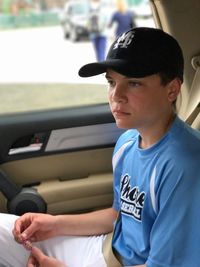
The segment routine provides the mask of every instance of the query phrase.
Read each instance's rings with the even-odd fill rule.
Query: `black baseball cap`
[[[163,72],[167,74],[172,78],[179,77],[183,82],[183,74],[184,62],[182,50],[176,39],[167,33],[160,29],[144,27],[136,27],[138,28],[133,28],[119,36],[113,43],[110,48],[105,61],[91,63],[87,64],[80,68],[79,73],[80,77],[89,77],[104,73],[108,69],[112,69],[117,72],[128,77],[139,78],[158,73]]]

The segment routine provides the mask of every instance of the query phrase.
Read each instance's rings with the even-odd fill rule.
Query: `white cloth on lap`
[[[65,236],[52,238],[41,242],[38,242],[37,245],[46,255],[57,258],[69,267],[107,267],[102,253],[102,244],[106,236],[102,235],[100,236],[91,236],[87,237],[71,236]],[[6,214],[0,213],[0,267],[25,267],[27,263],[28,257],[30,253],[21,245],[16,242],[13,237],[12,230],[17,216],[13,215]]]

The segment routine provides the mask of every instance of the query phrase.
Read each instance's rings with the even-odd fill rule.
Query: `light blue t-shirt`
[[[134,130],[128,130],[119,138],[114,151],[113,160],[114,182],[114,200],[113,207],[119,211],[119,217],[115,225],[115,229],[113,239],[113,247],[121,256],[124,266],[145,264],[149,267],[200,267],[200,132],[195,130],[190,127],[177,117],[167,134],[157,143],[148,149],[139,149],[139,142],[140,137],[138,132]]]

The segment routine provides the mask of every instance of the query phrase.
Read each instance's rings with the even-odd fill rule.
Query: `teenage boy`
[[[175,113],[175,103],[183,81],[183,55],[179,45],[173,37],[161,30],[152,28],[134,28],[123,34],[112,44],[105,61],[87,64],[80,69],[79,76],[86,77],[105,73],[108,84],[108,95],[110,107],[118,127],[128,129],[119,139],[115,147],[113,157],[114,187],[114,199],[112,208],[80,215],[60,215],[54,216],[46,214],[26,214],[16,220],[16,216],[1,214],[0,219],[0,262],[5,266],[22,267],[28,262],[28,267],[38,265],[42,267],[50,266],[55,267],[61,266],[76,267],[103,267],[107,266],[102,253],[102,246],[107,234],[114,229],[112,244],[113,251],[123,266],[172,267],[199,267],[200,243],[200,214],[199,210],[200,202],[200,133],[186,124]],[[13,242],[11,230],[14,226],[13,234],[18,244]],[[7,250],[11,244],[14,249],[7,254]],[[21,244],[28,248],[33,252],[26,252]]]

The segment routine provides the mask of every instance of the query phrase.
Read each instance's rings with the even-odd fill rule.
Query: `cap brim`
[[[111,69],[119,73],[128,77],[140,78],[143,77],[157,73],[163,69],[157,68],[156,63],[154,67],[153,65],[148,62],[143,63],[143,65],[138,63],[139,62],[128,62],[127,60],[115,59],[111,59],[113,60],[108,60],[100,62],[92,63],[87,64],[80,68],[79,72],[79,76],[84,77],[89,77],[97,75],[104,73],[109,69]]]
[[[100,62],[91,63],[87,64],[80,68],[79,73],[78,71],[79,76],[84,77],[89,77],[101,74],[106,72],[108,70],[106,69],[111,69],[115,70],[120,73],[126,70],[124,70],[125,66],[127,66],[127,61],[115,59],[113,60],[108,60]]]

